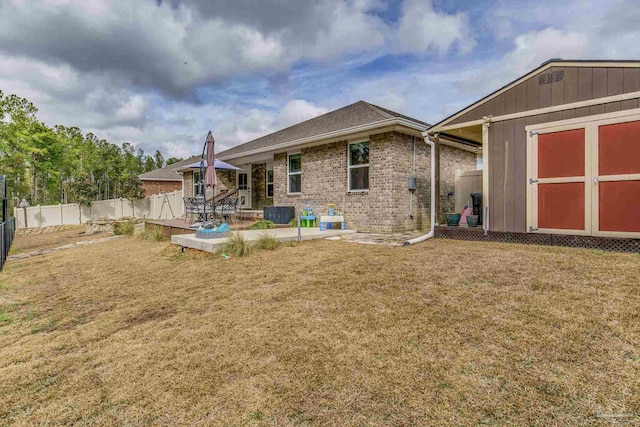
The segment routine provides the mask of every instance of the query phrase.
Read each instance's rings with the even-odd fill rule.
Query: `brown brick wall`
[[[326,214],[328,203],[334,203],[338,209],[343,211],[348,227],[363,232],[398,232],[417,229],[428,229],[430,222],[430,165],[429,148],[420,138],[416,138],[415,174],[413,170],[413,141],[411,136],[395,132],[391,132],[369,136],[370,150],[369,191],[365,193],[348,193],[347,188],[347,142],[343,141],[309,148],[302,150],[302,193],[298,195],[287,195],[287,153],[281,153],[274,156],[275,204],[282,206],[295,206],[299,212],[306,202],[310,202],[317,213]],[[408,178],[412,175],[416,175],[418,188],[413,194],[408,189]],[[442,156],[447,157],[452,154],[447,150],[442,150]],[[473,167],[475,167],[475,154],[473,157]],[[451,185],[454,185],[452,172]]]
[[[364,232],[399,232],[418,229],[423,230],[428,229],[430,224],[430,148],[419,138],[415,138],[415,173],[413,162],[413,140],[411,136],[395,132],[370,135],[370,152],[369,191],[365,193],[348,193],[347,188],[347,142],[343,141],[309,148],[302,150],[302,193],[298,195],[287,195],[287,153],[281,153],[274,156],[274,205],[295,206],[299,212],[306,202],[310,202],[317,213],[326,214],[328,203],[334,203],[344,214],[348,227]],[[454,207],[454,198],[447,194],[455,189],[455,169],[467,170],[476,168],[476,154],[446,146],[441,146],[441,209],[442,215]],[[417,189],[414,193],[408,190],[408,178],[413,175],[417,177]]]
[[[252,164],[252,177],[251,188],[252,206],[252,210],[260,210],[265,206],[269,206],[273,205],[273,198],[266,198],[266,163]]]
[[[151,181],[145,180],[141,181],[145,196],[171,192],[182,189],[182,185],[180,181]]]
[[[236,171],[216,170],[218,185],[216,188],[216,194],[224,189],[235,190],[236,186]],[[184,191],[184,197],[193,197],[193,171],[183,171]],[[213,197],[212,190],[207,188],[206,192],[207,198]]]

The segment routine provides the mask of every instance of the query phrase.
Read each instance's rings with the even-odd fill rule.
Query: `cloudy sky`
[[[0,0],[0,90],[28,98],[40,108],[39,117],[48,124],[75,125],[116,143],[129,140],[146,151],[161,150],[167,157],[196,155],[209,128],[219,142],[218,151],[362,99],[434,123],[553,57],[569,59],[640,59],[640,2],[636,0],[575,1],[357,0],[139,0],[135,1],[77,0]]]

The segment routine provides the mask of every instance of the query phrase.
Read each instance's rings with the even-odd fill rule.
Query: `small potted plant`
[[[449,226],[458,226],[461,218],[461,214],[459,213],[448,213],[446,214],[447,224]]]

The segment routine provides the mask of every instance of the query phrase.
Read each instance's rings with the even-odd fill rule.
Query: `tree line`
[[[165,159],[158,149],[154,155],[146,155],[142,149],[136,149],[131,143],[125,142],[119,146],[100,138],[92,133],[83,134],[80,128],[57,125],[50,127],[37,120],[37,107],[27,100],[16,95],[6,95],[0,90],[0,175],[7,176],[7,196],[13,203],[25,199],[31,204],[80,203],[87,205],[92,201],[114,198],[139,198],[144,196],[138,175],[181,160],[177,158]]]

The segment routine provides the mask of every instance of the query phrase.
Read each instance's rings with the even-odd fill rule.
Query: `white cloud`
[[[248,22],[226,21],[220,16],[204,16],[196,8],[183,4],[175,6],[165,2],[158,5],[154,1],[110,2],[106,8],[104,0],[59,0],[52,2],[27,0],[19,2],[0,2],[0,49],[15,55],[28,56],[47,62],[65,63],[82,72],[101,72],[126,78],[138,86],[152,87],[173,94],[188,91],[195,85],[222,81],[240,74],[261,73],[267,71],[286,71],[299,60],[331,60],[377,47],[384,43],[384,23],[368,11],[378,5],[369,1],[355,1],[329,0],[309,7],[310,12],[304,19],[324,20],[307,27],[289,27],[286,22],[279,28],[264,31]]]
[[[463,11],[452,15],[438,12],[434,9],[432,2],[423,0],[406,0],[403,6],[398,32],[399,46],[400,51],[421,53],[432,49],[443,55],[455,45],[460,53],[467,53],[474,47],[475,42],[469,31],[469,22],[468,17]]]
[[[533,68],[551,57],[578,58],[640,58],[640,6],[637,1],[591,2],[572,0],[558,8],[548,0],[516,5],[506,0],[493,2],[485,15],[475,2],[470,11],[446,12],[438,7],[439,2],[427,0],[404,0],[397,22],[382,22],[389,3],[382,0],[323,0],[309,3],[296,0],[254,0],[251,4],[221,0],[182,0],[122,2],[54,0],[0,0],[0,90],[28,98],[40,108],[39,118],[49,124],[75,125],[117,143],[128,140],[149,151],[160,148],[166,156],[187,156],[197,153],[207,130],[212,129],[222,150],[318,115],[361,99],[428,121],[435,122]],[[366,65],[384,56],[383,66],[401,52],[400,69],[371,70]],[[473,54],[475,43],[482,43],[481,52]],[[367,69],[362,74],[349,71]]]
[[[260,110],[255,108],[248,111],[243,114],[234,115],[228,119],[224,120],[220,125],[215,128],[215,134],[219,152],[220,151],[242,143],[246,142],[298,123],[318,116],[327,112],[326,108],[321,107],[302,99],[295,99],[285,103],[279,111]]]
[[[296,99],[288,102],[281,109],[274,125],[281,128],[287,127],[292,125],[318,116],[329,111],[325,108],[321,107],[302,99]]]

